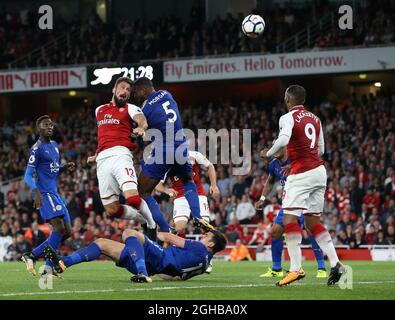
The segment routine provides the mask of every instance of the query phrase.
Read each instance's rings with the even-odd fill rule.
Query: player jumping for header
[[[30,154],[25,174],[24,179],[33,192],[34,207],[40,210],[41,217],[46,221],[50,223],[53,229],[47,240],[42,243],[31,252],[27,252],[22,255],[21,259],[25,262],[28,272],[35,276],[37,273],[35,269],[36,260],[43,254],[45,246],[49,245],[52,249],[57,250],[62,242],[70,236],[71,226],[71,220],[67,208],[58,193],[58,176],[65,170],[72,172],[75,168],[75,164],[70,162],[63,166],[60,165],[60,157],[58,145],[55,141],[51,140],[54,130],[54,124],[48,115],[40,116],[36,121],[36,124],[40,137],[30,150]],[[56,273],[51,273],[44,269],[42,276],[56,275]],[[46,266],[52,269],[52,264],[47,260]]]
[[[289,167],[290,163],[286,150],[286,148],[282,148],[270,161],[266,158],[267,148],[261,151],[261,156],[265,163],[268,169],[268,176],[260,200],[255,203],[255,208],[258,210],[262,208],[265,201],[272,189],[276,178],[280,181],[281,186],[283,187],[287,178],[285,174],[286,169]],[[271,235],[272,241],[271,245],[272,263],[272,268],[269,267],[268,271],[259,277],[283,277],[284,274],[282,268],[282,256],[284,244],[284,240],[283,235],[284,231],[283,216],[283,209],[281,209],[277,215],[271,230]],[[323,253],[313,236],[309,236],[309,238],[318,266],[316,278],[326,278],[327,276]],[[299,224],[303,229],[304,223],[304,216],[302,215],[299,219]]]
[[[155,220],[163,232],[169,232],[170,228],[161,211],[155,199],[151,194],[159,182],[166,176],[168,177],[177,176],[183,184],[185,197],[189,205],[192,214],[194,218],[194,222],[207,231],[214,229],[211,225],[201,217],[199,201],[197,189],[193,180],[192,167],[188,160],[188,145],[184,134],[182,121],[177,104],[170,93],[164,90],[155,90],[151,81],[147,77],[143,77],[136,80],[134,84],[134,93],[136,101],[142,104],[142,110],[147,120],[149,129],[159,134],[154,136],[151,143],[152,151],[149,157],[141,161],[142,165],[142,171],[139,176],[138,181],[139,193],[147,203]]]
[[[324,153],[324,136],[320,119],[315,115],[304,108],[306,93],[305,89],[298,85],[292,85],[285,91],[285,103],[289,112],[281,117],[279,121],[280,132],[278,138],[265,156],[270,157],[277,153],[280,149],[286,146],[291,163],[291,169],[284,186],[282,206],[284,213],[283,222],[287,241],[288,252],[290,257],[290,272],[282,279],[275,284],[279,286],[287,285],[306,276],[302,266],[302,255],[301,250],[302,230],[298,222],[299,217],[303,214],[305,215],[305,227],[315,238],[320,247],[327,255],[330,261],[331,269],[327,284],[332,285],[338,282],[345,271],[344,266],[340,263],[330,235],[326,228],[320,221],[320,217],[323,211],[327,177],[326,170],[321,157]]]
[[[97,107],[95,113],[97,121],[98,146],[95,156],[88,157],[88,163],[92,163],[97,162],[97,175],[101,199],[108,216],[115,218],[131,219],[135,219],[141,222],[141,218],[136,210],[138,210],[145,219],[147,223],[147,227],[152,230],[156,229],[156,224],[146,203],[140,196],[137,190],[137,177],[134,167],[132,151],[136,148],[136,144],[132,142],[131,137],[132,132],[138,136],[143,136],[147,127],[147,122],[145,116],[137,106],[127,103],[130,97],[133,83],[131,79],[126,77],[118,78],[112,91],[113,95],[111,102]],[[119,200],[120,189],[123,192],[127,205],[120,205]],[[132,120],[136,122],[138,126],[133,129],[132,124]]]
[[[46,247],[46,256],[52,262],[59,273],[78,263],[91,261],[99,258],[101,254],[108,256],[115,262],[118,267],[124,268],[133,274],[130,281],[138,283],[149,283],[153,280],[149,277],[156,274],[165,280],[186,280],[190,278],[204,273],[214,254],[224,249],[227,242],[223,234],[215,230],[203,234],[200,241],[187,240],[178,236],[165,232],[158,233],[158,239],[173,245],[166,248],[160,246],[138,231],[127,229],[122,234],[123,243],[101,238],[96,240],[88,246],[80,249],[68,256],[59,258],[54,250],[50,246]]]

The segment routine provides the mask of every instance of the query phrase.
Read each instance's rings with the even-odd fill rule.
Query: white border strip
[[[274,283],[266,284],[249,284],[214,286],[209,285],[193,286],[184,287],[182,286],[152,287],[139,288],[121,289],[120,290],[114,289],[92,290],[76,290],[54,291],[25,292],[13,293],[1,293],[0,297],[30,296],[41,295],[50,295],[73,294],[98,293],[123,292],[155,291],[177,290],[190,289],[203,289],[230,288],[240,288],[263,287],[275,287]],[[353,282],[353,284],[369,285],[370,284],[384,284],[395,283],[395,280],[386,280],[384,281],[365,281]],[[292,285],[294,286],[314,285],[314,283],[309,284],[303,283],[296,283]]]

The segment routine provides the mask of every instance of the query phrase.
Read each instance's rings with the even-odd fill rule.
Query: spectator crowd
[[[328,184],[324,212],[322,219],[337,245],[348,245],[354,249],[361,245],[386,244],[395,244],[395,127],[395,96],[380,94],[376,96],[351,97],[347,100],[336,104],[326,101],[308,108],[320,117],[324,128],[326,147],[324,158],[328,174]],[[235,101],[211,102],[203,106],[180,106],[185,127],[197,132],[197,128],[211,128],[216,129],[251,128],[252,162],[248,174],[241,176],[232,175],[232,165],[216,163],[217,181],[221,196],[217,201],[209,197],[210,218],[212,223],[226,234],[230,243],[261,246],[270,243],[270,227],[281,206],[281,186],[276,183],[263,211],[256,211],[253,206],[259,198],[267,177],[266,169],[258,151],[271,144],[278,132],[278,119],[286,111],[281,103],[270,105],[263,101]],[[54,140],[59,141],[63,162],[75,161],[76,171],[69,175],[65,173],[60,176],[59,189],[70,213],[72,222],[72,236],[61,249],[66,252],[77,249],[99,237],[120,240],[122,231],[127,227],[141,229],[142,225],[129,221],[114,221],[107,218],[101,204],[96,177],[96,167],[85,164],[87,156],[94,154],[96,147],[96,126],[93,109],[87,108],[78,113],[65,117],[51,115],[56,123],[56,133]],[[8,249],[8,260],[16,259],[25,251],[41,243],[49,233],[48,227],[33,208],[32,194],[24,182],[14,178],[22,177],[26,167],[28,150],[38,138],[32,122],[2,123],[0,134],[0,187],[6,181],[10,181],[7,187],[3,186],[0,193],[0,237],[12,237],[12,243]],[[155,194],[162,209],[168,219],[172,216],[172,199],[165,195]],[[142,156],[142,148],[135,151],[136,169]],[[209,183],[203,173],[202,182],[208,195]],[[186,234],[193,234],[197,232],[191,224]]]
[[[278,45],[309,25],[318,22],[331,11],[336,18],[338,14],[338,6],[325,0],[316,0],[311,3],[297,6],[288,5],[281,7],[277,6],[272,9],[265,9],[263,13],[255,11],[264,17],[266,24],[264,35],[256,39],[249,39],[241,33],[241,23],[244,17],[242,13],[236,15],[228,14],[224,17],[217,17],[210,22],[205,22],[204,11],[194,8],[186,21],[174,16],[166,16],[154,21],[115,19],[110,23],[103,23],[99,16],[93,12],[85,21],[76,16],[72,21],[66,22],[58,15],[53,29],[50,33],[38,29],[36,13],[25,10],[0,10],[0,67],[6,67],[7,63],[20,57],[27,56],[17,67],[32,67],[113,62],[122,63],[138,62],[143,59],[165,59],[170,58],[236,54],[254,52],[275,53]],[[339,29],[337,19],[333,19],[332,29],[328,32],[324,31],[311,41],[310,47],[318,49],[337,46],[368,46],[395,42],[395,4],[394,0],[378,0],[376,1],[363,1],[355,8],[353,29],[344,31]],[[55,41],[53,46],[44,47],[45,44],[66,35],[62,41]],[[40,49],[36,56],[28,55],[32,49]]]

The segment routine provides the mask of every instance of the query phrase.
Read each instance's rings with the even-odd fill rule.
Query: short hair
[[[42,115],[44,116],[40,116],[36,121],[36,127],[38,127],[42,121],[46,119],[50,119],[49,115]]]
[[[113,87],[117,87],[119,83],[124,82],[128,83],[132,88],[134,83],[133,80],[128,77],[121,77],[117,79],[115,83],[115,86]]]
[[[151,88],[153,87],[153,83],[152,82],[149,78],[145,77],[140,77],[142,78],[138,78],[135,82],[135,86],[145,87],[147,88]]]
[[[227,244],[227,240],[224,235],[224,234],[217,230],[214,230],[210,231],[212,234],[212,242],[214,242],[214,247],[212,247],[213,254],[214,254],[220,251],[224,250]]]
[[[293,100],[298,103],[304,103],[306,98],[306,92],[305,88],[299,85],[292,85],[287,88],[286,93],[290,96],[291,96]]]

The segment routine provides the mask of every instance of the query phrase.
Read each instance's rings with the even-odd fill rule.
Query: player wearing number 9
[[[183,132],[183,124],[180,115],[177,103],[169,92],[164,90],[155,90],[151,81],[145,77],[137,79],[134,85],[134,97],[137,103],[142,105],[141,108],[148,122],[148,127],[153,135],[151,156],[142,160],[142,171],[139,176],[138,181],[138,189],[140,194],[147,203],[151,211],[156,222],[159,226],[161,231],[165,232],[169,232],[169,226],[151,193],[160,181],[164,179],[165,175],[171,177],[177,176],[183,184],[185,197],[188,202],[191,212],[194,218],[199,220],[200,224],[207,229],[212,229],[208,222],[202,219],[200,212],[200,207],[197,189],[193,179],[192,167],[188,160],[188,145]]]
[[[340,263],[333,245],[332,240],[327,230],[320,222],[320,216],[323,211],[327,177],[326,170],[320,157],[324,154],[324,137],[320,119],[314,114],[306,110],[304,106],[306,95],[305,89],[298,85],[291,85],[285,92],[285,103],[289,112],[281,117],[279,121],[280,132],[278,138],[271,149],[267,153],[267,157],[273,156],[281,148],[287,145],[287,150],[291,164],[291,170],[284,187],[284,196],[282,204],[284,215],[283,221],[291,264],[289,273],[281,280],[275,283],[280,286],[287,285],[306,276],[301,266],[302,258],[300,245],[302,240],[302,230],[298,223],[298,219],[303,213],[305,217],[305,227],[315,238],[318,244],[327,255],[331,265],[331,273],[328,280],[328,285],[332,285],[339,281],[344,269]]]

